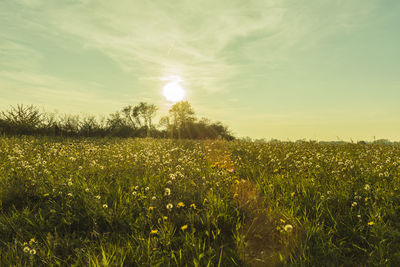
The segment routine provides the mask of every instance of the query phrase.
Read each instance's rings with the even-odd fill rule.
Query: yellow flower
[[[292,192],[291,195],[291,197],[294,197],[295,196],[295,192]]]
[[[34,249],[32,249],[28,252],[32,255],[35,255],[36,254],[36,250]]]
[[[186,230],[188,227],[187,225],[183,225],[181,228],[182,231]]]
[[[283,223],[287,222],[283,219],[281,219],[279,220]]]
[[[149,234],[157,234],[158,232],[158,230],[156,228],[155,230],[151,230],[151,233]]]
[[[29,245],[33,245],[31,244],[36,243],[35,239],[33,238],[31,238],[29,242]]]
[[[167,216],[163,216],[163,220],[168,220],[168,217]]]
[[[25,253],[29,253],[30,249],[29,247],[25,246],[23,250]]]
[[[372,226],[372,225],[376,224],[372,221],[367,223],[369,224],[368,225]]]
[[[177,204],[177,208],[180,208],[185,206],[186,205],[182,202],[180,202]]]
[[[190,205],[191,208],[196,209],[197,208],[195,204],[194,203]]]
[[[46,193],[42,195],[45,197],[49,196],[49,193]]]
[[[153,211],[154,209],[154,207],[150,206],[149,209],[149,211]]]
[[[239,197],[238,196],[238,194],[236,193],[232,196],[235,198]]]
[[[173,204],[171,203],[170,203],[166,205],[166,207],[169,211],[170,210],[173,208]]]

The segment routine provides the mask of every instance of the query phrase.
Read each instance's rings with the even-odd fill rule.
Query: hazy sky
[[[182,85],[187,91],[186,97],[198,115],[221,121],[228,125],[236,135],[258,138],[337,140],[385,138],[400,141],[400,0],[257,0],[163,0],[157,1],[135,0],[58,0],[0,0],[0,110],[19,103],[35,104],[49,111],[57,110],[61,113],[92,114],[110,114],[126,105],[146,101],[159,105],[159,115],[165,115],[170,106],[161,93],[167,77],[174,75],[182,78]]]

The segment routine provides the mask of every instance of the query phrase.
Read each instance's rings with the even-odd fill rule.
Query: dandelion
[[[151,230],[150,234],[152,234],[153,235],[158,233],[158,230],[156,229],[152,230]]]
[[[169,188],[165,188],[165,193],[164,194],[165,196],[169,196],[171,193],[171,189]]]
[[[195,204],[194,203],[190,205],[191,208],[196,209],[197,208]]]
[[[108,205],[107,204],[103,204],[103,208],[106,209],[108,208]]]
[[[183,225],[181,228],[182,231],[184,231],[189,227],[187,225]]]
[[[373,226],[375,224],[372,220],[371,222],[368,222],[369,227],[370,226]]]
[[[293,226],[289,224],[288,224],[284,226],[284,230],[287,232],[291,232],[293,230]]]
[[[166,205],[166,207],[169,211],[170,210],[173,208],[173,204],[171,203],[170,203]]]
[[[177,208],[181,208],[186,206],[185,205],[183,202],[179,202],[177,205]]]
[[[29,242],[29,245],[31,245],[37,242],[35,240],[34,238],[31,238]]]

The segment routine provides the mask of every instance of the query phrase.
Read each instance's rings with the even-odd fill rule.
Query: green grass
[[[181,141],[142,139],[93,139],[9,138],[1,137],[0,145],[0,266],[70,265],[87,266],[314,266],[400,266],[400,149],[396,147],[376,145],[297,143],[271,143],[263,144],[243,142],[205,141]]]

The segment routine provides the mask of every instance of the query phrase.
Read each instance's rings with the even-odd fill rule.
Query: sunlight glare
[[[183,100],[185,95],[185,91],[183,87],[177,81],[173,81],[168,83],[163,87],[163,94],[166,99],[167,100],[171,102],[178,102]]]

